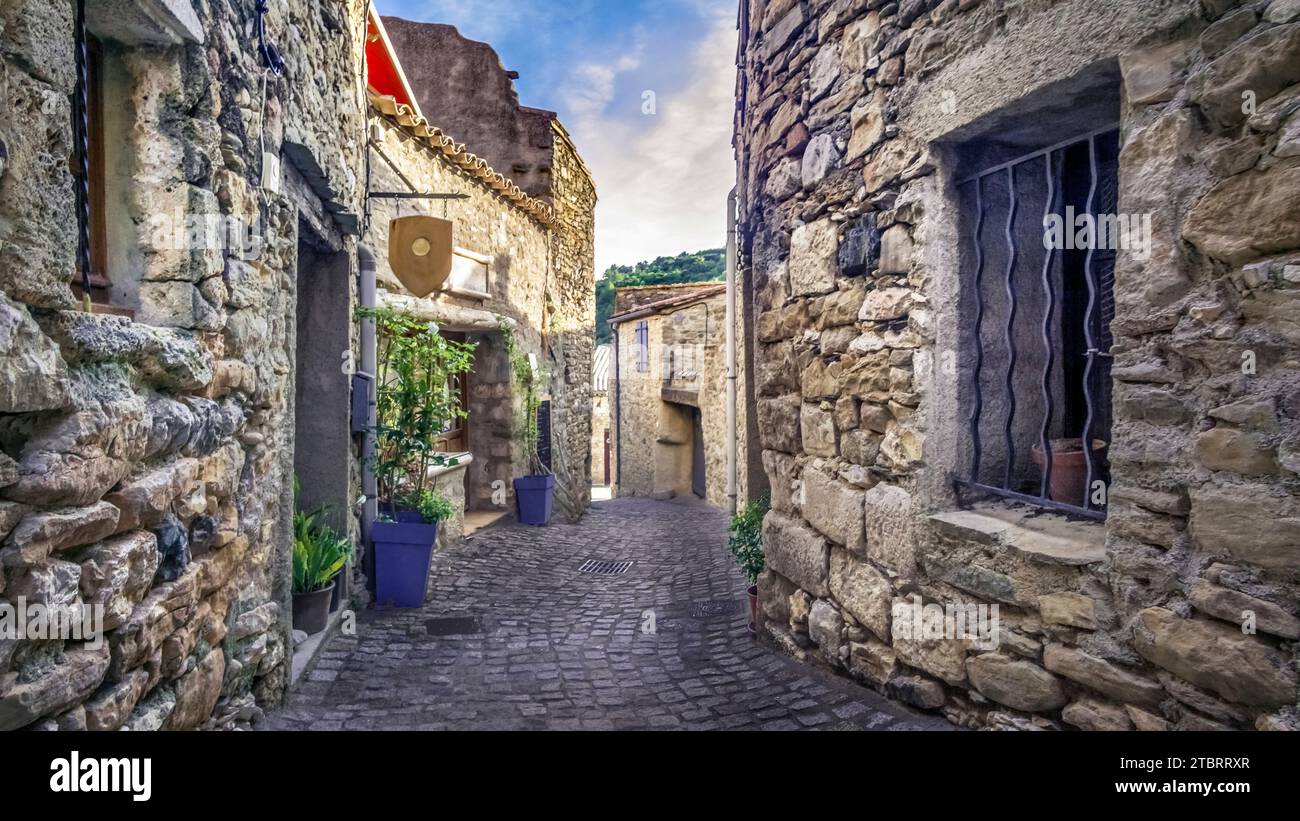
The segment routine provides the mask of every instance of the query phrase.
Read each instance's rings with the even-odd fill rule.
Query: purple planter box
[[[423,524],[416,514],[417,522],[379,522],[374,525],[372,533],[375,555],[376,589],[376,602],[380,607],[419,608],[424,604],[431,558],[437,536],[437,524]]]
[[[552,517],[555,481],[554,474],[543,476],[529,476],[516,479],[513,481],[517,504],[518,521],[523,524],[535,526],[546,526]]]

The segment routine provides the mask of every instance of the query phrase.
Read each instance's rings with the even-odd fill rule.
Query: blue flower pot
[[[438,524],[424,524],[416,515],[417,522],[376,522],[372,531],[375,561],[376,585],[376,604],[382,607],[419,608],[423,605],[427,586],[431,558],[437,536]]]
[[[553,510],[555,479],[553,474],[543,476],[530,476],[514,479],[514,486],[517,504],[518,521],[523,524],[535,526],[544,526],[549,523]]]

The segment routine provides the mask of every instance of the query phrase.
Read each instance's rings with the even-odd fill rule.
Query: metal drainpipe
[[[375,319],[362,319],[360,329],[361,360],[360,365],[362,373],[369,378],[370,398],[367,404],[366,430],[362,444],[362,490],[365,497],[361,524],[362,544],[366,547],[363,568],[368,580],[374,580],[373,553],[368,548],[373,525],[378,516],[377,481],[373,468],[376,446],[376,440],[373,431],[376,424],[377,407],[375,393],[377,389],[377,332]],[[363,309],[374,309],[377,305],[377,285],[376,264],[373,252],[363,243],[358,246],[359,280],[359,294],[360,304]]]
[[[621,416],[621,369],[619,339],[619,326],[611,322],[610,326],[613,332],[613,341],[614,345],[613,356],[615,368],[615,399],[614,420],[616,429],[615,442],[615,486],[621,488],[621,471],[622,467],[621,456],[622,423]]]
[[[737,398],[736,317],[736,280],[737,266],[736,211],[737,194],[733,187],[727,198],[726,279],[726,327],[725,331],[726,347],[726,458],[728,510],[733,517],[738,511]]]

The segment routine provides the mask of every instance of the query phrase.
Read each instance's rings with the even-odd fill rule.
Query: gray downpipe
[[[728,511],[733,517],[738,511],[738,438],[736,316],[737,264],[736,217],[737,194],[734,187],[727,197],[726,274],[726,327],[725,331],[726,381],[726,458]]]
[[[615,474],[614,478],[615,486],[621,489],[622,464],[621,455],[622,429],[621,408],[621,360],[619,340],[620,330],[619,325],[611,323],[611,327],[613,331],[613,356],[615,372],[614,376],[615,396],[614,418],[615,430]]]

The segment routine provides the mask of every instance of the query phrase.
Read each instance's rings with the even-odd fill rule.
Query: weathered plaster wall
[[[890,694],[969,726],[1176,729],[1295,727],[1298,544],[1291,527],[1300,494],[1292,451],[1300,430],[1293,316],[1300,215],[1294,211],[1300,9],[1286,1],[998,3],[973,0],[752,1],[741,5],[747,25],[737,146],[745,264],[755,286],[760,442],[776,508],[764,525],[769,568],[760,587],[770,636],[800,657],[840,669]],[[972,141],[1013,130],[1019,116],[1034,125],[1013,135],[1027,151],[1116,119],[1120,122],[1119,211],[1152,215],[1153,253],[1148,261],[1122,250],[1117,264],[1111,506],[1106,524],[1067,523],[994,505],[958,512],[950,481],[970,462],[968,382],[972,368],[960,264],[957,177],[993,163],[974,154]],[[957,640],[922,640],[893,618],[892,606],[914,594],[933,604],[996,603],[1001,607],[1001,641],[996,650]],[[1242,633],[1243,611],[1257,615],[1256,634]]]
[[[606,433],[611,430],[611,394],[607,392],[594,392],[593,397],[592,428],[591,444],[592,476],[593,485],[605,485],[605,445]],[[610,484],[612,484],[614,465],[611,450],[610,465]]]
[[[297,210],[284,196],[258,190],[260,146],[309,166],[318,195],[343,216],[360,213],[360,142],[338,136],[362,133],[359,2],[291,2],[275,5],[266,29],[290,61],[284,77],[268,79],[263,116],[262,76],[245,5],[203,4],[196,9],[207,41],[168,47],[108,46],[121,57],[127,98],[109,101],[128,130],[107,137],[126,146],[132,160],[120,195],[137,223],[114,258],[134,262],[110,273],[120,307],[135,310],[135,319],[78,312],[69,287],[76,248],[68,100],[73,88],[72,3],[12,1],[0,6],[0,273],[0,595],[7,602],[104,606],[106,641],[0,640],[0,728],[185,729],[247,721],[263,706],[279,703],[287,683],[290,489],[293,449]],[[238,259],[209,232],[171,242],[186,219],[238,217],[263,235],[261,251]]]
[[[460,141],[531,195],[549,200],[553,194],[553,177],[555,170],[553,121],[556,113],[521,106],[512,79],[491,44],[468,40],[451,25],[410,21],[395,17],[384,17],[384,24],[425,117]]]

